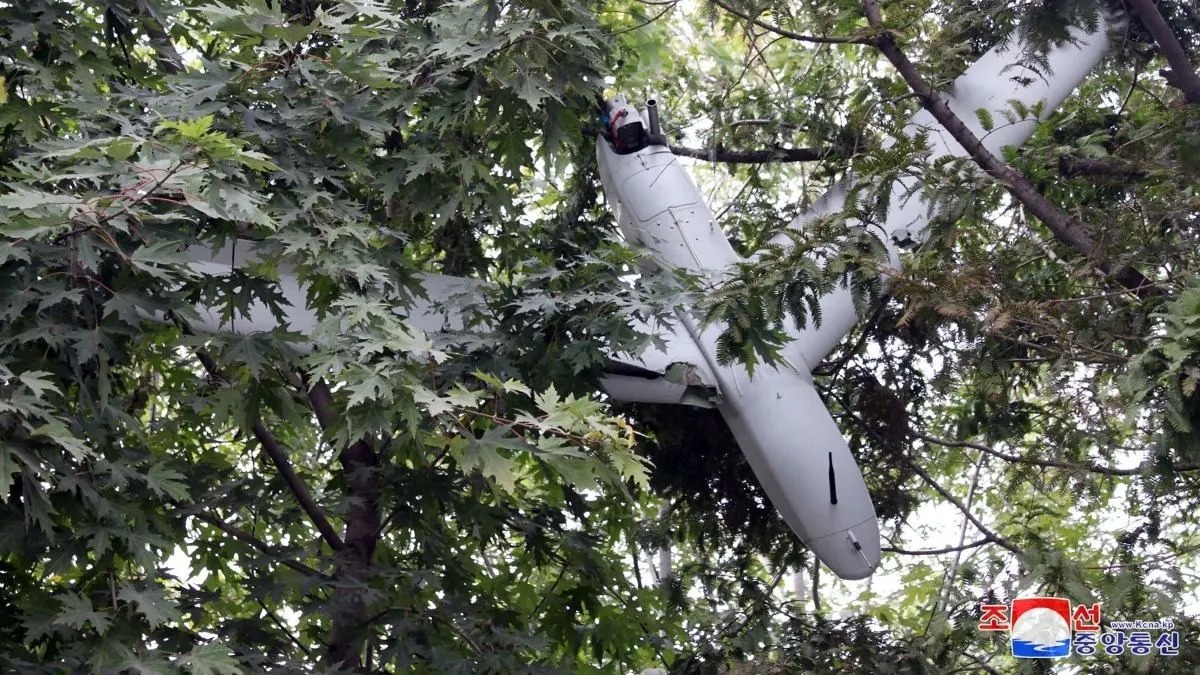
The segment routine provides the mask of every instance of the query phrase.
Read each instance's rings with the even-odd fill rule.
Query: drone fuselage
[[[794,532],[838,575],[851,580],[869,576],[881,560],[877,520],[866,485],[842,435],[815,390],[809,367],[795,342],[785,347],[786,368],[759,368],[752,377],[741,364],[719,365],[715,355],[718,330],[701,326],[695,315],[680,311],[679,318],[705,362],[684,364],[711,373],[721,394],[717,406],[773,505],[778,509]],[[605,192],[628,244],[651,250],[655,266],[686,269],[718,286],[733,265],[740,260],[684,167],[667,147],[655,144],[630,154],[618,154],[606,139],[597,142],[600,173]]]

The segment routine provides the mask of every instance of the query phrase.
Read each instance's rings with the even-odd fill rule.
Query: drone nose
[[[854,580],[863,579],[870,576],[878,566],[881,557],[878,525],[876,519],[870,518],[851,527],[807,542],[810,549],[836,574],[843,579]]]

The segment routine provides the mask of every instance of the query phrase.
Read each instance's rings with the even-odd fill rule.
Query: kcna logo
[[[1051,658],[1068,656],[1071,652],[1072,632],[1072,614],[1069,600],[1055,597],[1029,597],[1012,600],[1010,616],[1008,605],[981,605],[980,630],[989,631],[1009,630],[1013,657],[1021,658]],[[1099,631],[1099,603],[1089,608],[1081,604],[1075,608],[1075,630]]]
[[[1109,630],[1101,632],[1100,603],[1071,606],[1069,599],[1054,597],[1027,597],[1014,599],[1010,605],[1000,604],[981,604],[979,631],[1009,631],[1012,656],[1019,658],[1057,658],[1069,656],[1073,652],[1079,655],[1093,655],[1101,647],[1107,655],[1123,654],[1127,648],[1133,655],[1148,655],[1154,649],[1164,656],[1178,655],[1179,638],[1171,621],[1110,621]],[[1170,631],[1152,636],[1150,630]]]

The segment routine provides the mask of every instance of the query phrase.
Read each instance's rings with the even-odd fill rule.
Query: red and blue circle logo
[[[1013,656],[1019,658],[1051,658],[1068,656],[1071,652],[1070,602],[1066,598],[1046,597],[1015,598],[1012,602],[1010,641]]]

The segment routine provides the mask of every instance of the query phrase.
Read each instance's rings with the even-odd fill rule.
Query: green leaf
[[[7,208],[19,210],[31,210],[47,206],[62,207],[79,203],[79,200],[74,197],[17,187],[13,187],[11,192],[0,196],[0,208]],[[4,231],[9,231],[7,225]]]
[[[140,140],[127,138],[119,138],[105,146],[104,153],[115,160],[122,161],[129,159],[140,148],[142,143]]]
[[[532,78],[526,77],[522,77],[518,79],[520,83],[516,91],[518,97],[528,105],[531,109],[536,110],[540,107],[542,100],[549,95],[542,84]]]
[[[189,260],[187,255],[177,241],[163,240],[153,244],[141,246],[134,250],[129,260],[135,268],[143,271],[158,279],[165,281],[174,281],[181,277],[194,276],[187,265]]]
[[[598,489],[597,465],[593,459],[579,459],[564,457],[553,462],[552,466],[566,481],[580,490]]]
[[[233,158],[240,163],[252,169],[259,171],[279,171],[280,167],[272,161],[268,156],[263,153],[255,151],[241,151]]]
[[[619,474],[624,478],[633,480],[636,485],[643,490],[650,490],[648,462],[636,454],[627,450],[614,450],[610,455]]]
[[[173,121],[169,120],[161,122],[156,129],[156,133],[166,130],[175,131],[182,139],[190,141],[197,141],[207,133],[211,128],[214,121],[213,115],[207,115],[191,120]]]
[[[987,132],[990,132],[994,130],[994,120],[992,114],[988,109],[982,107],[975,110],[976,116],[983,130]]]
[[[445,398],[440,396],[434,391],[424,388],[417,388],[412,393],[413,398],[416,403],[423,405],[431,416],[436,416],[448,413],[454,411],[455,407]]]
[[[240,675],[244,672],[237,662],[231,655],[231,650],[223,644],[214,642],[194,647],[189,654],[180,657],[177,664],[195,675]]]
[[[495,442],[481,442],[475,439],[468,439],[468,443],[459,456],[459,460],[466,471],[478,470],[486,477],[493,481],[498,487],[507,492],[513,492],[520,477],[519,466],[516,461],[501,454],[499,450],[500,444]]]
[[[111,623],[111,619],[106,612],[95,610],[90,600],[77,594],[67,594],[59,598],[59,609],[54,620],[55,624],[81,630],[88,626],[92,627],[96,632],[102,635],[107,631]]]
[[[59,419],[52,419],[45,424],[31,430],[31,434],[45,436],[69,452],[75,460],[81,460],[93,453],[84,440],[77,438],[73,432]]]
[[[348,406],[355,406],[369,401],[382,400],[390,400],[391,384],[385,379],[375,374],[365,374],[352,382],[347,383],[346,388],[350,395],[348,402]]]
[[[17,379],[33,392],[34,396],[39,399],[42,399],[47,391],[57,394],[62,394],[55,384],[48,379],[53,376],[47,371],[27,371],[20,374]]]
[[[164,589],[157,587],[151,587],[140,591],[130,584],[122,583],[117,594],[119,600],[135,605],[139,613],[144,616],[152,629],[169,622],[173,622],[182,620],[182,614],[175,605],[166,597]]]
[[[189,493],[187,488],[185,476],[177,471],[169,468],[165,462],[158,462],[150,467],[144,477],[147,486],[158,495],[165,495],[173,499],[182,501],[189,499]]]

